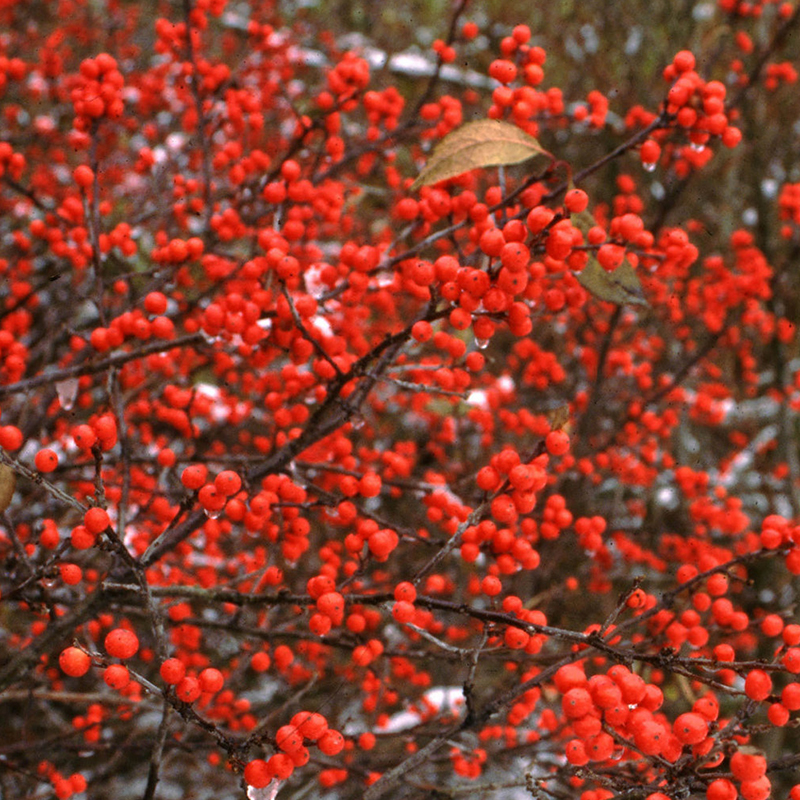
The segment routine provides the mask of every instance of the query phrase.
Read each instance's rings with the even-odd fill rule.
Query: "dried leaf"
[[[0,513],[4,512],[10,504],[14,493],[16,482],[16,476],[13,470],[5,464],[0,464]]]
[[[639,279],[634,269],[626,259],[619,267],[612,272],[608,272],[602,268],[596,258],[592,257],[577,277],[580,284],[593,295],[601,300],[621,305],[625,303],[643,305],[649,305],[646,299]]]
[[[545,412],[545,416],[547,417],[551,430],[556,430],[568,428],[570,420],[570,408],[568,404],[564,404]]]
[[[537,140],[513,124],[497,120],[480,120],[468,123],[448,134],[435,148],[428,162],[412,185],[412,190],[457,176],[476,168],[520,163],[538,155],[551,156],[541,146]]]

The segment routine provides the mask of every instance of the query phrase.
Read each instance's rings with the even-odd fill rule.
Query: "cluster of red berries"
[[[244,777],[248,784],[256,788],[264,788],[274,779],[285,780],[293,773],[295,767],[304,765],[310,758],[306,742],[314,743],[322,754],[333,757],[345,748],[345,740],[340,732],[329,727],[326,718],[319,713],[303,711],[294,715],[288,724],[277,729],[275,736],[275,746],[279,751],[266,760],[262,759],[253,759],[245,766]]]
[[[101,53],[93,58],[88,58],[81,62],[78,81],[70,94],[75,114],[74,127],[79,131],[88,131],[94,121],[104,117],[113,120],[121,118],[124,112],[124,103],[121,92],[125,82],[122,74],[119,70],[116,59],[107,53]]]

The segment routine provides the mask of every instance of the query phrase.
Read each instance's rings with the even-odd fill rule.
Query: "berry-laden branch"
[[[719,1],[706,17],[659,16],[629,0],[616,11],[639,18],[648,53],[579,6],[565,19],[555,4],[543,4],[532,27],[502,9],[479,25],[461,0],[422,60],[436,65],[419,83],[413,65],[381,70],[371,40],[335,33],[313,8],[281,18],[270,3],[188,0],[154,18],[120,0],[101,27],[90,4],[5,3],[0,61],[0,605],[3,790],[13,797],[204,794],[279,800],[483,795],[501,800],[521,790],[541,800],[800,799],[794,775],[800,723],[800,627],[795,620],[800,569],[800,520],[796,519],[800,279],[790,266],[800,243],[800,190],[792,175],[797,119],[797,4]],[[413,31],[385,16],[401,50],[429,26],[422,8]],[[481,80],[447,82],[453,66]]]

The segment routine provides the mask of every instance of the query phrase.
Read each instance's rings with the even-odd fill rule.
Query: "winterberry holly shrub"
[[[670,41],[656,80],[644,79],[634,103],[589,71],[578,94],[549,76],[548,45],[559,33],[524,19],[498,33],[460,0],[428,53],[390,62],[280,14],[269,1],[187,0],[160,3],[8,0],[0,8],[0,700],[0,796],[11,798],[336,798],[431,797],[761,800],[800,796],[800,624],[796,617],[800,568],[800,189],[797,76],[800,6],[790,2],[697,3],[695,46]]]

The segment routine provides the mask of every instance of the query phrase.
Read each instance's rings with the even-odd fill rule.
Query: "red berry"
[[[58,465],[58,455],[51,449],[46,448],[37,452],[34,461],[36,467],[40,472],[47,473],[54,471]]]
[[[753,781],[742,781],[740,788],[741,797],[745,800],[767,800],[771,793],[771,783],[769,779],[765,774]]]
[[[565,715],[571,719],[577,719],[584,716],[590,712],[594,706],[591,695],[586,689],[579,687],[575,687],[568,690],[564,695],[562,699],[562,709]]]
[[[90,450],[97,440],[97,436],[93,428],[88,425],[78,425],[72,430],[72,435],[76,445],[79,449],[85,451]]]
[[[75,181],[81,188],[86,189],[90,188],[94,181],[94,172],[88,165],[79,165],[73,172],[73,177]]]
[[[499,228],[490,228],[483,233],[480,238],[479,243],[480,248],[486,255],[495,257],[500,255],[505,244],[505,238],[502,232]]]
[[[721,778],[713,781],[709,784],[706,790],[706,800],[736,800],[738,792],[735,785],[731,781]]]
[[[483,578],[481,585],[481,589],[483,593],[490,597],[498,596],[502,590],[502,583],[496,576],[490,575]]]
[[[290,724],[282,726],[276,731],[275,742],[278,748],[285,752],[291,752],[300,749],[303,745],[303,736],[296,726]]]
[[[340,732],[330,729],[319,737],[317,744],[321,752],[329,756],[337,755],[344,747],[344,738]]]
[[[87,510],[84,516],[84,525],[89,532],[96,535],[102,532],[108,528],[110,524],[110,518],[108,512],[104,509],[98,507],[94,507]]]
[[[145,296],[144,306],[147,311],[152,314],[159,315],[164,314],[167,309],[168,302],[166,296],[160,292],[151,292]]]
[[[800,710],[800,683],[793,682],[786,685],[781,692],[781,702],[788,710],[793,711]]]
[[[0,426],[0,446],[8,450],[17,450],[22,446],[23,440],[23,434],[17,426],[12,425]]]
[[[389,555],[395,548],[399,542],[399,538],[396,532],[390,529],[381,529],[369,536],[368,545],[370,551],[378,561],[385,561]]]
[[[571,213],[579,213],[585,210],[588,205],[588,196],[585,191],[578,189],[572,189],[565,194],[564,204],[567,210]]]
[[[274,773],[275,777],[281,780],[285,780],[292,774],[294,767],[292,760],[288,754],[282,753],[278,753],[270,757],[268,764],[269,769]]]
[[[198,678],[201,689],[204,693],[216,693],[220,691],[224,684],[224,678],[222,674],[218,669],[212,668],[206,668],[200,672]]]
[[[189,703],[195,702],[200,696],[202,692],[200,684],[196,678],[187,676],[180,680],[175,689],[176,695],[182,702]]]
[[[547,434],[545,444],[548,452],[553,455],[560,456],[567,453],[570,445],[569,436],[564,431],[556,430]]]
[[[139,648],[139,641],[136,635],[132,631],[122,628],[116,628],[108,633],[105,638],[104,643],[105,648],[109,655],[116,658],[127,659],[135,655]]]
[[[76,585],[80,583],[84,573],[79,565],[70,563],[67,563],[59,565],[59,570],[61,577],[65,584],[70,585]]]
[[[657,163],[661,154],[661,147],[657,142],[651,139],[647,139],[642,145],[640,149],[640,156],[642,164],[646,165],[655,164]]]
[[[502,59],[497,59],[490,64],[489,71],[489,75],[496,80],[503,84],[511,83],[515,78],[517,74],[517,67],[513,62]]]
[[[292,725],[297,727],[301,732],[305,739],[316,741],[329,728],[325,717],[318,713],[303,711],[294,715],[290,721]]]
[[[695,66],[695,56],[691,51],[685,50],[677,52],[673,59],[673,64],[676,70],[681,73],[693,70]]]
[[[698,713],[688,712],[678,716],[674,723],[673,728],[674,733],[681,743],[693,745],[698,744],[704,740],[708,734],[708,724],[705,718]]]
[[[192,490],[199,490],[205,483],[208,471],[205,465],[199,464],[186,466],[181,475],[181,481],[185,488]]]
[[[772,688],[772,680],[768,673],[762,670],[754,669],[749,672],[745,681],[745,693],[750,699],[758,701],[763,701],[770,695]]]
[[[93,547],[96,541],[96,536],[89,531],[87,529],[84,525],[78,525],[72,529],[70,536],[71,543],[73,547],[79,550],[84,550]]]
[[[219,512],[224,508],[226,501],[226,497],[217,488],[214,484],[206,484],[200,490],[198,494],[198,499],[200,503],[207,512]]]
[[[185,675],[185,667],[182,661],[176,658],[169,658],[162,663],[160,669],[160,674],[165,683],[172,685],[177,684]]]
[[[241,488],[242,482],[240,476],[235,472],[231,470],[224,470],[217,475],[214,481],[214,485],[219,492],[226,497],[234,496]]]
[[[118,691],[124,689],[130,682],[130,674],[128,670],[124,665],[116,664],[107,666],[103,673],[103,680],[109,687]]]
[[[483,491],[492,491],[500,486],[500,476],[496,469],[492,466],[485,466],[478,471],[476,478],[477,486]]]
[[[416,610],[413,603],[405,601],[397,601],[393,604],[392,611],[392,615],[395,620],[401,624],[410,622],[414,619]]]
[[[59,666],[64,673],[72,677],[79,677],[85,674],[89,669],[91,665],[91,659],[88,654],[76,647],[69,647],[62,651],[59,657]]]
[[[273,774],[266,761],[262,759],[254,759],[245,766],[244,773],[245,782],[249,785],[259,789],[267,786],[272,779]]]
[[[462,34],[464,38],[469,40],[473,39],[478,35],[480,30],[477,24],[473,21],[469,21],[463,24],[462,30]]]
[[[418,342],[426,342],[433,336],[433,330],[431,324],[423,319],[413,324],[411,331],[411,336]]]
[[[345,601],[343,596],[338,592],[334,591],[326,592],[317,599],[316,604],[317,609],[323,614],[330,617],[335,620],[341,618],[343,614],[345,606]]]
[[[414,585],[410,582],[404,581],[396,585],[394,592],[394,598],[399,601],[401,600],[413,603],[417,596],[417,591]]]
[[[765,775],[767,765],[765,757],[758,753],[749,753],[739,750],[732,755],[730,762],[731,770],[735,778],[740,781],[753,781],[758,779]]]
[[[253,655],[250,661],[250,665],[255,672],[264,672],[268,670],[271,664],[271,659],[268,653],[260,652]]]

